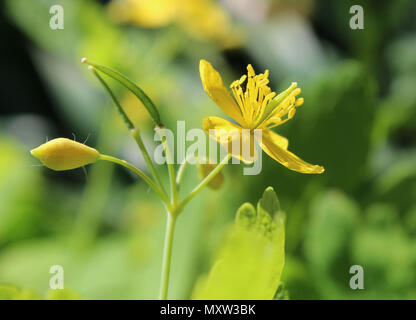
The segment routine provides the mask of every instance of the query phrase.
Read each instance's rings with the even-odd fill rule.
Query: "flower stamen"
[[[254,128],[259,119],[261,118],[267,105],[276,95],[276,93],[271,91],[270,87],[268,86],[269,82],[269,70],[265,70],[263,74],[256,75],[252,65],[247,65],[247,75],[243,75],[240,79],[233,82],[230,87],[247,123],[250,128]],[[244,91],[242,85],[246,82],[245,90]]]

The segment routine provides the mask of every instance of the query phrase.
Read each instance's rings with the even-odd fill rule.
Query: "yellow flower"
[[[220,46],[228,48],[237,46],[241,42],[240,37],[237,31],[233,26],[230,18],[223,6],[214,0],[113,0],[110,4],[109,9],[112,16],[117,20],[121,22],[130,22],[144,27],[155,28],[171,24],[177,24],[189,34],[199,40],[206,40],[218,43]]]
[[[31,154],[38,159],[47,167],[57,171],[68,170],[78,168],[97,161],[101,154],[95,149],[78,142],[65,138],[57,138],[47,142],[32,150],[31,149]]]
[[[242,143],[250,143],[250,150],[254,150],[254,139],[258,142],[263,151],[275,160],[291,170],[303,173],[318,174],[324,172],[324,167],[307,163],[288,150],[288,140],[269,129],[280,125],[291,119],[296,114],[296,108],[303,104],[303,98],[297,98],[301,91],[294,82],[288,89],[278,95],[270,90],[268,77],[269,71],[256,75],[251,65],[247,67],[248,73],[232,83],[230,87],[233,93],[234,98],[224,85],[220,75],[208,61],[200,60],[200,75],[204,89],[214,102],[229,116],[237,122],[237,125],[219,117],[208,117],[203,120],[204,130],[224,146],[235,157],[240,159],[244,162],[249,163],[254,161],[240,151],[233,153],[231,141],[238,137]],[[258,139],[254,133],[254,129],[261,129],[261,139]],[[244,135],[242,129],[249,129],[250,135]],[[237,133],[230,139],[230,132]],[[246,81],[245,88],[241,87]]]
[[[113,0],[110,4],[109,8],[112,15],[117,19],[124,22],[129,21],[145,27],[160,27],[172,22],[174,20],[176,12],[174,1],[168,0]]]

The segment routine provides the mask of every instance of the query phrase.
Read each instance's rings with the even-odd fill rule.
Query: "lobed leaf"
[[[246,203],[239,208],[236,217],[236,221],[227,231],[213,266],[208,276],[202,277],[197,283],[192,295],[192,299],[274,299],[279,285],[284,263],[284,218],[279,209],[277,197],[272,188],[267,188],[257,207],[257,212],[253,205]]]

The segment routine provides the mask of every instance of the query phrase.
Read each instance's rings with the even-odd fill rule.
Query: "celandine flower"
[[[269,71],[256,75],[251,65],[247,67],[248,73],[232,83],[231,87],[234,97],[230,93],[224,85],[220,75],[208,61],[200,60],[200,75],[204,89],[214,102],[229,116],[239,124],[235,124],[218,117],[209,117],[204,119],[203,124],[204,130],[219,142],[224,144],[224,135],[228,135],[230,131],[237,132],[242,143],[250,143],[250,150],[253,150],[255,138],[265,153],[275,160],[291,170],[303,173],[314,174],[324,173],[324,167],[307,163],[288,150],[288,140],[269,129],[279,126],[292,118],[296,112],[296,108],[303,104],[303,98],[297,98],[301,91],[294,82],[288,89],[278,95],[270,90],[268,77]],[[247,163],[253,160],[248,158],[241,152],[233,153],[229,139],[225,146],[232,155]],[[261,129],[262,136],[261,141],[253,134],[255,129]],[[250,136],[242,134],[242,129],[250,129]],[[245,88],[241,87],[246,81]]]
[[[95,149],[78,142],[65,138],[57,138],[47,142],[32,150],[31,149],[31,154],[37,158],[47,167],[53,170],[59,171],[75,169],[95,162],[100,158],[100,153]]]

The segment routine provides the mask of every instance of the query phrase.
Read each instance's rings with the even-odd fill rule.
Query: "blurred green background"
[[[1,2],[0,32],[2,45],[0,52],[0,283],[16,285],[43,294],[49,289],[49,267],[62,264],[65,272],[65,286],[85,297],[96,299],[157,299],[165,218],[163,208],[154,194],[141,182],[124,170],[105,163],[88,166],[86,176],[82,170],[56,172],[40,167],[28,151],[48,139],[73,136],[104,153],[116,155],[145,169],[144,161],[105,93],[79,60],[83,57],[114,67],[136,81],[155,101],[166,124],[175,130],[177,120],[185,120],[187,129],[201,128],[203,117],[223,114],[204,92],[199,77],[198,65],[201,58],[208,60],[222,73],[226,84],[240,77],[250,62],[258,73],[270,69],[271,89],[280,91],[296,80],[303,90],[304,104],[294,118],[276,131],[289,138],[291,151],[311,163],[323,165],[326,169],[324,175],[303,175],[288,170],[264,155],[262,174],[244,177],[241,166],[229,166],[225,171],[225,184],[219,191],[205,190],[192,201],[179,219],[175,238],[169,298],[189,299],[196,280],[210,269],[214,253],[228,224],[233,220],[237,208],[245,201],[256,202],[267,186],[274,186],[286,215],[286,261],[282,278],[291,299],[416,299],[416,28],[416,2],[411,0],[392,1],[234,0],[125,1],[59,0],[8,0]],[[151,121],[139,102],[116,83],[109,81],[131,117],[144,134],[149,149],[154,145]],[[366,289],[354,291],[349,288],[350,267],[356,264],[364,267]],[[49,8],[56,3],[64,7],[64,30],[51,30]],[[351,30],[349,7],[359,3],[364,9],[364,30]],[[190,190],[198,181],[195,168],[187,172],[183,189]],[[160,172],[167,180],[167,172],[161,167]]]

